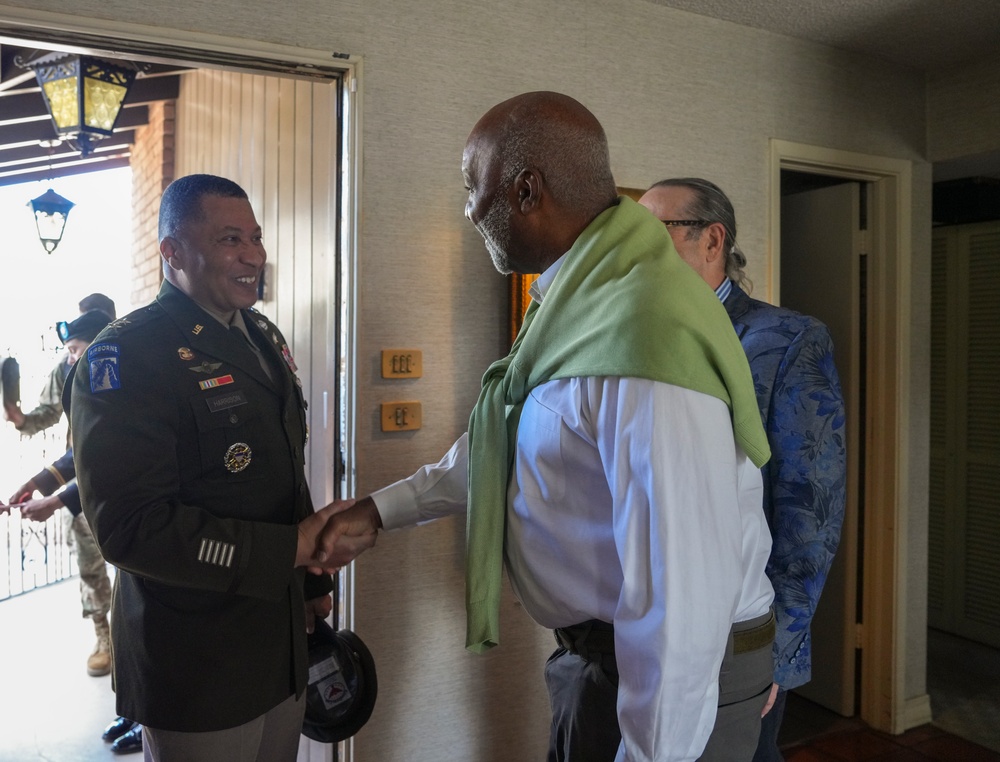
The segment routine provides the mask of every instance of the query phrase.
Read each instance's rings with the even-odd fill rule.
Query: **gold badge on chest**
[[[252,457],[252,452],[250,447],[245,443],[238,442],[230,446],[227,450],[224,457],[224,464],[227,470],[233,473],[238,473],[244,470],[250,464]]]

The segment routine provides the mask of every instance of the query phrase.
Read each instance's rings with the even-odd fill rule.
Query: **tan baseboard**
[[[903,731],[932,722],[932,718],[931,701],[928,693],[905,700],[903,723],[904,724]]]

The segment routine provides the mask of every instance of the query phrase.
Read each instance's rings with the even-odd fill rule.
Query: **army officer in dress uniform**
[[[266,258],[261,232],[245,192],[231,180],[196,174],[174,181],[162,195],[158,233],[165,280],[154,302],[111,324],[95,339],[72,379],[71,419],[83,508],[105,557],[119,569],[112,612],[113,667],[118,713],[145,725],[146,758],[159,762],[294,761],[302,724],[307,668],[306,634],[316,616],[325,617],[331,609],[329,576],[306,575],[305,566],[322,566],[313,559],[317,534],[338,503],[314,513],[305,478],[303,449],[307,436],[305,404],[290,349],[274,324],[250,308],[257,299],[257,285]]]

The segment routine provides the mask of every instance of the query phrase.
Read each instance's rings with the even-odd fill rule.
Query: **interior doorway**
[[[877,729],[896,734],[931,720],[927,695],[906,698],[907,618],[922,613],[908,611],[906,567],[909,511],[909,418],[908,411],[909,333],[912,166],[907,161],[829,149],[771,139],[769,301],[782,305],[782,242],[781,171],[786,170],[868,183],[868,253],[866,273],[866,303],[872,307],[866,316],[864,429],[867,439],[863,461],[858,463],[859,483],[867,510],[858,525],[859,536],[865,537],[858,554],[860,614],[845,606],[839,625],[844,636],[837,647],[846,654],[853,646],[861,650],[864,668],[858,671],[857,695],[853,702],[862,720]],[[841,695],[838,701],[845,710],[852,702]]]
[[[189,140],[175,158],[181,173],[208,172],[228,176],[245,187],[264,228],[270,258],[264,307],[290,340],[309,408],[310,437],[306,464],[315,503],[322,505],[352,490],[353,421],[353,278],[357,232],[358,135],[356,61],[332,58],[329,52],[260,44],[258,49],[247,49],[247,43],[174,30],[151,30],[25,10],[24,17],[0,17],[0,42],[45,49],[69,50],[137,61],[171,63],[192,70],[202,91],[184,117],[188,129],[198,129],[201,150]],[[304,740],[299,752],[299,760],[350,759],[350,741],[337,748]],[[351,570],[340,578],[337,627],[351,627]]]
[[[834,357],[845,402],[847,470],[846,503],[840,543],[813,620],[811,635],[813,659],[812,680],[795,691],[844,717],[857,714],[857,672],[863,665],[857,650],[855,622],[860,621],[858,614],[859,547],[864,501],[859,465],[864,462],[865,340],[865,305],[867,209],[867,185],[855,180],[785,170],[781,175],[781,305],[817,318],[828,327],[834,344]]]
[[[940,202],[935,188],[935,223],[932,250],[931,325],[931,423],[928,601],[929,616],[927,678],[936,724],[960,736],[1000,752],[1000,610],[1000,570],[995,549],[1000,538],[1000,511],[993,482],[1000,460],[1000,438],[996,433],[997,405],[991,383],[996,378],[999,314],[994,293],[1000,282],[1000,228],[995,205],[986,203],[983,219],[960,218],[976,209],[975,203],[962,203],[951,215],[949,205]]]

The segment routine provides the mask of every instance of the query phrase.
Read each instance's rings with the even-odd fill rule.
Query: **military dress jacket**
[[[119,714],[155,728],[191,732],[219,730],[245,723],[304,690],[308,665],[303,600],[329,592],[332,580],[293,569],[298,537],[297,524],[313,510],[305,476],[304,447],[307,435],[305,404],[285,340],[273,324],[254,310],[242,311],[247,328],[271,371],[272,381],[245,340],[230,331],[169,282],[164,282],[155,301],[106,327],[78,363],[72,388],[71,417],[77,474],[84,510],[104,557],[118,568],[112,611],[113,675]]]
[[[845,413],[838,373],[834,365],[832,340],[826,326],[815,318],[749,298],[735,283],[724,304],[749,360],[760,411],[773,456],[762,470],[764,492],[763,507],[774,542],[766,571],[775,591],[776,635],[774,647],[775,681],[784,689],[799,687],[811,678],[810,625],[839,542],[846,499]]]

